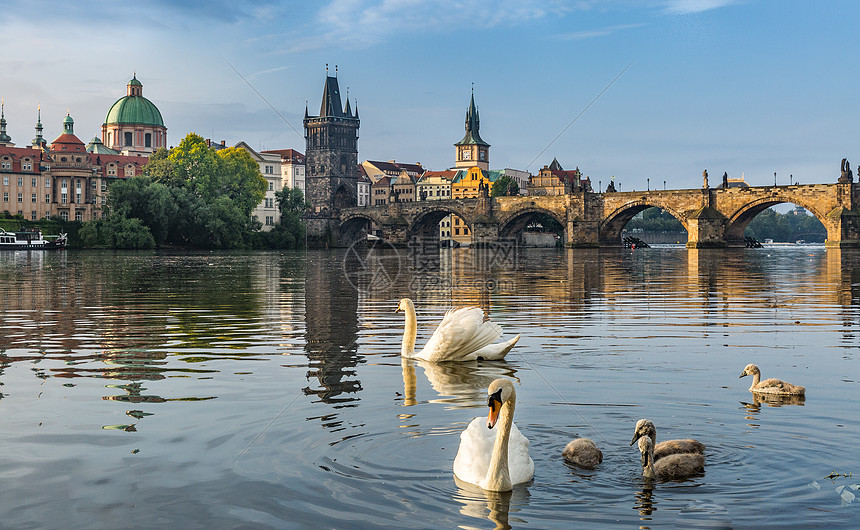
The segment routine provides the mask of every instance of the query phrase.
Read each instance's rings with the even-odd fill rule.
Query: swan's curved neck
[[[508,450],[516,399],[516,394],[514,390],[509,398],[501,407],[498,429],[500,429],[496,437],[488,471],[485,479],[486,483],[482,488],[493,491],[507,491],[512,489],[508,459]]]
[[[412,304],[408,304],[404,310],[405,318],[405,324],[402,342],[401,353],[402,357],[414,357],[414,348],[417,335],[417,322],[414,307]]]
[[[647,452],[647,461],[643,469],[643,476],[647,478],[655,478],[656,476],[654,465],[654,444],[649,444]]]
[[[759,370],[757,370],[752,373],[753,377],[753,381],[751,386],[750,389],[751,390],[759,385],[761,376]]]

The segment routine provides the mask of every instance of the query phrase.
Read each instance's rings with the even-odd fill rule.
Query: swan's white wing
[[[488,345],[474,352],[474,357],[486,360],[502,360],[518,341],[521,336],[518,334],[510,340],[503,342]]]
[[[460,435],[460,445],[454,463],[453,470],[455,475],[462,480],[477,485],[483,480],[488,472],[493,445],[495,438],[495,431],[488,429],[486,425],[487,417],[476,417]]]
[[[460,435],[461,440],[459,449],[454,462],[454,473],[460,479],[480,486],[480,482],[485,479],[489,468],[494,442],[499,429],[488,429],[486,417],[476,417]],[[508,465],[512,484],[527,482],[534,477],[534,463],[529,453],[530,442],[513,423],[510,435],[508,453]]]
[[[533,478],[534,474],[534,463],[529,452],[530,443],[526,437],[521,433],[515,424],[513,424],[509,444],[509,471],[512,484],[517,484],[527,482]]]
[[[430,361],[456,361],[473,360],[477,358],[474,352],[486,346],[491,344],[501,336],[501,329],[497,324],[484,320],[484,313],[480,308],[472,307],[449,310],[438,327],[422,350],[415,355],[419,358]]]

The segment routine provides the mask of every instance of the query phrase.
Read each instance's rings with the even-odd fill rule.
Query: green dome
[[[105,120],[105,124],[134,124],[145,125],[164,126],[162,116],[160,112],[155,105],[143,96],[125,96],[116,101],[112,106],[108,112]]]

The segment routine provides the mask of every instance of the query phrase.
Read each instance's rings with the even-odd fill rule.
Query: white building
[[[368,177],[363,167],[360,164],[358,167],[359,175],[357,183],[357,206],[368,206],[370,203],[370,195],[372,182]]]
[[[305,184],[305,155],[300,152],[293,149],[284,149],[280,150],[267,150],[260,152],[263,154],[268,154],[280,156],[280,162],[282,181],[282,186],[290,188],[298,188],[306,195]]]
[[[240,142],[234,147],[246,150],[260,167],[260,171],[267,183],[265,194],[262,201],[251,214],[262,223],[262,231],[270,231],[280,220],[280,211],[275,199],[275,193],[282,189],[282,179],[281,156],[270,152],[257,152],[244,142]]]

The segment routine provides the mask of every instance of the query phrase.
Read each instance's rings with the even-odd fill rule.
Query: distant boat
[[[764,240],[764,244],[773,244],[774,242],[774,240],[770,238],[768,238]]]
[[[61,234],[50,240],[44,238],[40,230],[31,230],[15,232],[7,232],[4,230],[0,232],[0,250],[50,250],[61,249],[65,247],[67,240],[66,234]]]
[[[798,245],[802,245],[806,243],[805,240],[800,239],[796,241],[797,246]]]

